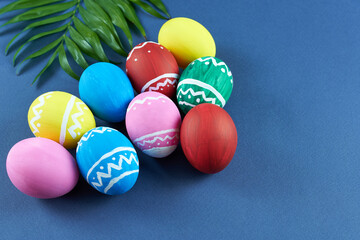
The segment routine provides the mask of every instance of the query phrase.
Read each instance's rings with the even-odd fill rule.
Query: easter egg
[[[182,123],[180,135],[181,145],[185,155],[191,165],[201,172],[210,174],[222,171],[230,162],[235,154],[237,143],[237,132],[233,121],[227,112],[223,109],[215,105],[205,103],[197,106],[188,112]]]
[[[95,120],[93,114],[83,101],[76,97],[66,92],[55,91],[45,93],[36,98],[31,105],[28,112],[28,123],[33,134],[37,137],[47,138],[55,141],[67,148],[75,148],[82,135],[91,129],[95,127]]]
[[[181,117],[179,111],[174,103],[166,96],[160,93],[154,92],[145,92],[135,97],[128,106],[125,123],[127,131],[133,143],[144,153],[152,157],[161,158],[168,156],[176,149],[179,142],[179,134],[181,122]]]
[[[15,187],[23,193],[36,198],[46,199],[59,197],[71,191],[75,186],[78,180],[79,174],[75,161],[71,154],[62,146],[54,141],[45,138],[35,137],[22,140],[14,145],[8,154],[6,162],[6,168],[8,176]]]
[[[211,56],[215,57],[216,52],[216,48],[215,43],[213,38],[209,32],[204,26],[197,22],[188,18],[180,17],[178,18],[173,18],[165,23],[161,28],[159,33],[158,38],[159,43],[168,49],[175,57],[179,66],[183,68],[186,68],[188,64],[198,58],[206,56]]]
[[[80,97],[90,108],[97,117],[109,122],[122,122],[125,118],[126,110],[129,103],[134,97],[134,93],[130,81],[124,72],[120,68],[115,65],[110,63],[100,62],[101,63],[96,63],[88,67],[81,76],[79,84],[79,89]]]
[[[159,44],[154,42],[144,42],[134,47],[131,52],[130,52],[126,61],[126,71],[135,90],[139,93],[147,91],[153,91],[162,93],[170,97],[174,96],[176,91],[176,86],[179,75],[179,69],[176,61],[173,55],[165,48]]]
[[[91,186],[102,193],[110,195],[117,195],[125,193],[133,187],[137,179],[139,171],[139,164],[137,154],[132,144],[123,134],[116,130],[108,127],[98,127],[89,131],[81,138],[76,151],[76,155],[78,166],[82,175]]]
[[[227,65],[220,59],[213,57],[203,57],[194,61],[185,69],[180,78],[177,89],[177,100],[180,108],[185,114],[192,108],[202,103],[209,103],[224,107],[230,96],[233,88],[233,79],[232,74]]]

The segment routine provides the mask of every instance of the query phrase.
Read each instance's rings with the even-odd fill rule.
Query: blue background
[[[35,86],[29,85],[45,63],[46,58],[41,58],[26,64],[20,76],[16,75],[11,63],[14,47],[7,57],[1,50],[0,141],[0,239],[7,239],[106,239],[332,239],[360,239],[360,2],[353,0],[304,1],[292,0],[271,1],[267,0],[210,1],[206,0],[173,1],[167,0],[166,4],[173,17],[183,16],[192,18],[203,24],[212,33],[217,45],[217,56],[228,64],[234,75],[234,92],[225,108],[232,117],[237,127],[239,140],[237,151],[230,165],[222,172],[215,175],[204,175],[193,169],[186,160],[180,148],[170,157],[162,160],[151,159],[139,153],[141,164],[138,182],[130,192],[121,196],[112,197],[99,194],[81,179],[75,189],[66,196],[52,200],[40,200],[26,196],[14,188],[6,174],[5,164],[7,153],[13,144],[32,135],[27,123],[27,111],[31,103],[38,95],[51,90],[66,91],[78,96],[78,82],[70,78],[55,64]],[[139,13],[150,40],[157,40],[157,34],[164,21],[152,17],[144,13]],[[16,27],[0,28],[0,49],[4,50],[7,42],[22,28]],[[30,52],[45,42],[41,41],[26,50]],[[13,14],[8,14],[0,17],[1,24]],[[125,133],[124,124],[112,125]],[[141,37],[137,36],[134,43],[142,42]],[[1,1],[1,7],[11,0]],[[97,120],[98,125],[106,124]]]

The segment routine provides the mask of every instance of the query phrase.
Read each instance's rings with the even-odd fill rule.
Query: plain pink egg
[[[7,172],[10,179],[14,186],[24,193],[30,196],[43,199],[54,198],[61,196],[71,191],[75,186],[78,180],[79,174],[75,161],[71,154],[62,146],[54,141],[47,139],[38,137],[36,138],[28,138],[17,143],[13,146],[8,154],[6,164]]]

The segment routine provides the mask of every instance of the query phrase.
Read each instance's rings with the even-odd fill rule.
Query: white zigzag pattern
[[[232,74],[228,67],[227,66],[224,62],[217,63],[215,59],[212,57],[207,57],[209,58],[201,59],[202,58],[197,59],[197,61],[204,62],[210,59],[211,59],[214,66],[225,66],[226,70],[227,70],[227,74],[228,76],[232,76]]]
[[[127,110],[127,112],[130,111],[133,106],[137,104],[142,104],[140,105],[144,104],[147,100],[157,100],[162,98],[167,99],[167,97],[165,96],[161,96],[157,97],[147,97],[143,99],[139,100],[137,100],[130,105]]]
[[[80,105],[85,103],[81,102],[78,102],[77,101],[76,106],[79,111],[79,112],[73,114],[71,117],[74,123],[75,124],[68,128],[68,130],[73,139],[75,139],[77,135],[74,130],[78,128],[80,128],[81,129],[82,127],[80,123],[77,119],[79,117],[83,115],[84,113]]]
[[[138,49],[142,48],[149,43],[151,43],[159,45],[161,44],[152,41],[148,41],[146,42],[145,42],[142,44],[133,48],[129,54],[126,60],[129,60],[131,57],[133,53],[136,49]]]
[[[107,172],[96,172],[98,182],[91,182],[91,184],[97,188],[99,187],[99,188],[103,186],[102,178],[111,178],[112,176],[112,169],[117,170],[121,170],[122,168],[122,163],[125,161],[130,166],[133,161],[138,165],[139,165],[134,154],[132,152],[129,159],[122,155],[120,155],[120,158],[118,164],[111,163],[107,164]],[[106,190],[105,189],[105,193],[108,191],[115,182]],[[122,173],[125,174],[126,172]]]
[[[179,103],[178,101],[179,105],[184,105],[192,107],[195,107],[195,105],[187,102],[185,101],[179,101]]]
[[[161,82],[157,83],[156,87],[149,87],[149,91],[154,91],[159,90],[160,87],[163,87],[167,85],[167,84],[171,84],[172,85],[176,84],[177,80],[178,79],[174,79],[172,82],[170,79],[166,78],[167,79],[163,82]]]
[[[215,104],[216,99],[214,98],[207,98],[204,92],[205,91],[200,91],[196,92],[191,88],[190,88],[185,91],[185,93],[181,88],[179,91],[177,95],[178,98],[181,93],[185,96],[188,92],[192,93],[190,94],[195,97],[196,96],[202,96],[203,99],[207,102],[212,102],[210,103]]]
[[[104,127],[100,130],[96,129],[90,131],[88,135],[87,136],[83,136],[81,139],[81,141],[87,141],[90,137],[92,133],[103,133],[107,130],[111,130],[110,128]]]
[[[141,144],[140,141],[136,142],[137,145],[143,146],[147,143],[151,143],[150,144],[154,143],[158,140],[162,141],[163,142],[167,139],[171,140],[175,138],[175,137],[178,138],[179,138],[178,134],[175,135],[171,137],[168,135],[164,137],[166,138],[156,137],[151,140],[143,140]]]
[[[112,129],[110,128],[104,127],[100,130],[96,129],[92,130],[86,135],[83,136],[78,143],[78,145],[76,149],[76,153],[77,152],[79,148],[82,144],[83,140],[84,142],[86,141],[91,137],[92,133],[103,133],[107,130],[112,131]]]
[[[49,92],[44,94],[39,97],[39,103],[32,108],[33,112],[36,115],[30,120],[30,124],[34,130],[33,133],[34,134],[38,132],[40,132],[34,123],[41,118],[41,115],[42,111],[39,111],[38,113],[37,109],[41,107],[45,104],[45,96],[49,96],[50,97],[53,92]]]

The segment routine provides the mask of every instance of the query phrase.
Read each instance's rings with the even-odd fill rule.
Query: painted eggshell
[[[54,198],[61,196],[71,191],[75,186],[78,180],[79,174],[75,161],[71,154],[62,146],[54,141],[44,138],[36,137],[23,140],[15,144],[11,149],[7,156],[6,165],[7,173],[11,181],[18,190],[30,196],[43,199]]]
[[[227,65],[220,59],[213,57],[203,57],[194,61],[185,69],[180,78],[177,90],[177,100],[180,108],[185,114],[192,108],[202,103],[211,103],[219,106],[224,107],[230,96],[233,88],[233,79],[232,74]]]
[[[174,103],[166,96],[160,93],[154,92],[147,92],[137,95],[130,104],[127,110],[126,121],[126,128],[132,142],[143,152],[151,157],[162,158],[171,154],[176,148],[179,142],[179,133],[181,122],[181,117],[179,111]]]
[[[126,62],[126,70],[127,74],[130,79],[135,90],[139,93],[147,91],[153,91],[162,93],[171,98],[175,95],[177,82],[179,75],[179,69],[176,61],[173,55],[165,48],[159,44],[154,42],[144,42],[134,47],[131,52],[130,52]]]
[[[192,166],[204,173],[216,173],[223,170],[230,162],[235,154],[237,143],[237,132],[233,121],[228,113],[218,106],[211,104],[201,104],[189,111],[189,112],[185,117],[182,124],[180,136],[182,148],[186,157]]]
[[[102,193],[110,195],[117,195],[122,194],[130,190],[136,182],[139,171],[139,165],[137,153],[131,143],[123,134],[116,130],[108,127],[98,127],[91,130],[82,137],[78,145],[76,153],[77,162],[82,175],[91,186]]]
[[[134,93],[130,81],[124,72],[114,64],[101,62],[100,63],[96,63],[88,67],[83,73],[80,79],[79,86],[79,91],[81,99],[88,105],[96,116],[108,122],[120,122],[125,119],[126,109],[131,100],[134,98]]]
[[[165,23],[161,28],[159,33],[158,38],[159,43],[168,49],[175,57],[180,67],[186,68],[188,64],[198,58],[206,56],[211,56],[215,57],[216,52],[216,48],[215,43],[213,38],[209,32],[204,26],[197,22],[188,18],[181,17],[177,18],[173,18]]]
[[[68,93],[64,92],[55,91],[45,93],[36,98],[31,105],[28,112],[28,123],[32,132],[35,136],[47,138],[55,141],[67,148],[75,148],[82,135],[91,129],[95,127],[95,120],[93,114],[83,101],[76,97]]]

